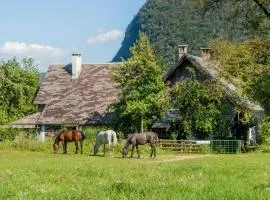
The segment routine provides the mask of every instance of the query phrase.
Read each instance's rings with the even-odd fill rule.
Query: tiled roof
[[[76,79],[72,79],[70,73],[71,69],[71,65],[51,65],[46,74],[45,79],[42,83],[35,100],[35,104],[46,104],[39,118],[38,123],[51,124],[80,124],[107,123],[113,115],[107,112],[107,107],[117,99],[117,90],[111,78],[111,70],[114,64],[83,64],[81,70],[79,77]]]

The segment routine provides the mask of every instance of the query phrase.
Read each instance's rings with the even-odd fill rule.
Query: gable
[[[172,86],[176,84],[178,82],[183,80],[184,79],[188,78],[189,79],[204,80],[208,77],[200,71],[187,59],[185,59],[181,64],[176,67],[175,68],[173,72],[168,76],[165,82],[167,85]]]

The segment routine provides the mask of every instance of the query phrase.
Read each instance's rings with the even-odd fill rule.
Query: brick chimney
[[[201,48],[201,58],[204,59],[210,59],[211,52],[211,48]]]
[[[188,46],[189,45],[178,45],[179,57],[180,58],[185,54],[187,54]]]
[[[79,76],[81,69],[82,60],[81,58],[81,54],[77,53],[73,53],[72,56],[72,79],[77,79]]]

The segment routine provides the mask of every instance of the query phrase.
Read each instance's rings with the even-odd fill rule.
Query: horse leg
[[[67,142],[65,140],[64,145],[64,154],[67,154]]]
[[[138,159],[140,159],[140,155],[138,147],[138,145],[136,145],[137,152],[138,156]]]
[[[134,145],[132,145],[131,156],[130,155],[131,159],[133,157]]]
[[[75,148],[76,146],[75,154],[79,153],[78,152],[78,143],[79,142],[75,141]]]
[[[81,140],[80,142],[81,154],[83,154],[83,141]]]
[[[114,145],[112,143],[110,146],[110,156],[113,156],[114,152]]]
[[[154,144],[152,142],[150,146],[151,146],[151,150],[150,159],[153,155],[154,149]]]
[[[105,156],[105,145],[104,143],[103,150],[103,156]]]
[[[153,147],[151,145],[151,150],[150,159],[152,157],[153,153]]]
[[[154,151],[154,158],[156,158],[156,145],[155,144],[153,149]]]
[[[63,155],[65,151],[65,149],[64,142],[61,142],[63,150]]]

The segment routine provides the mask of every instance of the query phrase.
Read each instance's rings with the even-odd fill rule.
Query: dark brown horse
[[[158,141],[158,137],[156,133],[154,132],[146,132],[144,133],[135,133],[129,136],[126,141],[125,145],[123,149],[122,156],[125,157],[128,153],[128,149],[131,144],[132,146],[131,157],[133,157],[133,155],[134,147],[136,146],[138,157],[139,158],[140,158],[140,154],[139,152],[138,145],[150,144],[151,148],[151,152],[150,157],[152,157],[154,153],[154,159],[156,156],[156,148]]]
[[[80,142],[81,154],[83,153],[83,142],[85,138],[85,134],[82,131],[74,129],[72,130],[64,130],[62,131],[56,136],[55,141],[53,145],[54,153],[56,154],[58,151],[59,147],[59,143],[62,142],[63,146],[63,154],[66,154],[67,152],[67,142],[75,142],[76,149],[75,154],[79,153],[78,152],[79,147],[78,146],[78,142]]]

